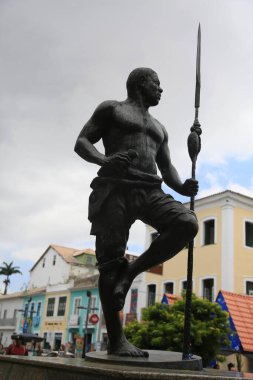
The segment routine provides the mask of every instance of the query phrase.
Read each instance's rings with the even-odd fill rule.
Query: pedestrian
[[[13,342],[7,349],[6,354],[9,355],[27,356],[28,356],[28,352],[24,344],[23,340],[19,337],[17,337]]]

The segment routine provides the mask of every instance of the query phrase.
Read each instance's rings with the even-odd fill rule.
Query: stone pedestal
[[[224,380],[235,379],[253,380],[253,374],[242,374],[234,372],[225,372],[218,370],[201,370],[197,371],[189,370],[180,370],[164,368],[139,367],[131,365],[116,364],[92,362],[83,359],[51,357],[32,357],[10,356],[0,356],[0,379],[3,380],[91,380],[181,380]]]
[[[95,352],[91,352],[86,354],[86,361],[95,363],[104,364],[110,364],[126,366],[132,366],[146,368],[173,369],[182,370],[194,370],[198,371],[203,369],[201,357],[197,356],[193,356],[190,360],[182,360],[182,353],[176,352],[163,351],[155,350],[146,350],[149,354],[149,358],[120,357],[115,355],[108,355],[106,351]]]

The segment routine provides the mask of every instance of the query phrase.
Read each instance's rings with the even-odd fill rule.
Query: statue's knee
[[[198,228],[198,223],[196,218],[194,214],[188,214],[188,215],[185,221],[185,226],[188,233],[192,240],[196,235],[197,235],[199,227]]]
[[[126,247],[126,239],[124,235],[117,232],[117,231],[108,229],[108,230],[101,232],[98,237],[97,235],[96,246],[96,251],[97,259],[99,263],[109,261],[118,257],[120,257],[124,256]]]

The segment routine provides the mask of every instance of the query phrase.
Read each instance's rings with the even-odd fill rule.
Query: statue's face
[[[160,82],[158,77],[156,73],[154,72],[153,72],[146,78],[142,85],[142,94],[144,99],[148,106],[154,106],[158,104],[160,100],[161,96],[161,94],[163,91],[161,87],[160,86]]]

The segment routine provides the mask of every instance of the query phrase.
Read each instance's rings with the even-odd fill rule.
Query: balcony
[[[9,326],[7,327],[15,328],[17,323],[17,318],[1,318],[0,321],[0,329],[4,327],[5,327]]]
[[[70,316],[69,323],[69,327],[72,327],[79,326],[79,315],[73,314]]]

